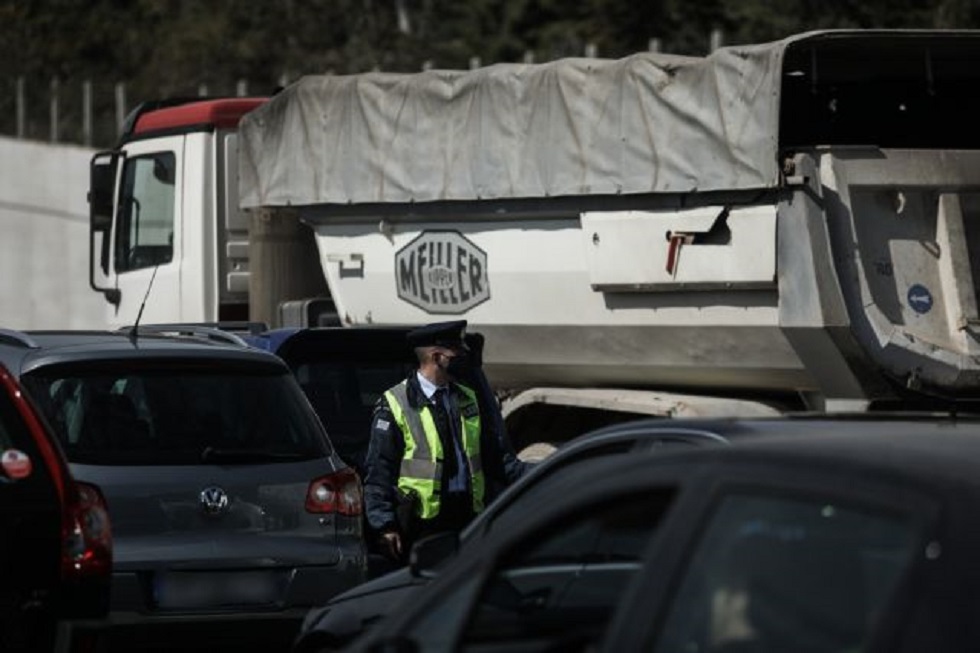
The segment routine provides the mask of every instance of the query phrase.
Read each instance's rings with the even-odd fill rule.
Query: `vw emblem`
[[[217,515],[225,511],[228,507],[229,500],[227,494],[222,488],[215,486],[210,486],[202,490],[199,496],[199,500],[205,513],[211,515]]]

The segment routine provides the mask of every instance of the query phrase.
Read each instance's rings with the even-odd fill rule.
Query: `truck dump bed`
[[[500,64],[477,70],[305,78],[244,119],[241,128],[241,196],[244,207],[296,207],[316,231],[324,270],[341,317],[349,323],[405,324],[461,315],[487,336],[486,371],[495,384],[519,387],[548,384],[741,392],[811,393],[828,401],[869,403],[919,392],[970,398],[980,389],[980,347],[974,250],[980,249],[980,130],[975,129],[980,32],[900,31],[813,32],[770,44],[723,48],[702,59],[645,53],[619,60],[570,59],[535,65]]]

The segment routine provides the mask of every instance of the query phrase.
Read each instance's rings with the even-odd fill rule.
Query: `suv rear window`
[[[23,382],[46,414],[70,461],[83,464],[172,465],[212,462],[289,461],[322,457],[328,450],[326,439],[290,374],[260,369],[228,369],[179,366],[164,363],[157,366],[128,366],[118,369],[79,367],[44,368],[24,376]]]
[[[412,364],[393,362],[378,363],[359,361],[318,361],[300,364],[295,368],[294,373],[299,383],[326,429],[339,455],[347,462],[363,473],[370,432],[371,418],[375,405],[387,390],[406,378],[413,368]]]

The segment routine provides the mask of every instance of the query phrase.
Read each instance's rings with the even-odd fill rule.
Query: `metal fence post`
[[[82,131],[83,145],[91,147],[93,138],[92,93],[92,84],[91,80],[84,80],[82,84]]]
[[[237,97],[246,97],[248,94],[248,84],[247,80],[241,79],[237,81],[236,92]]]
[[[716,28],[711,31],[710,40],[709,52],[713,52],[723,46],[723,35],[722,30]]]
[[[407,35],[411,34],[411,23],[405,0],[396,0],[395,2],[397,15],[397,23],[398,31],[402,34]]]
[[[22,139],[26,138],[26,107],[25,80],[22,76],[17,78],[16,83],[16,132],[17,138]]]
[[[126,106],[126,98],[125,85],[120,82],[115,84],[115,103],[116,125],[116,135],[121,137],[123,130],[127,111]]]
[[[56,143],[59,141],[59,91],[60,84],[58,78],[52,78],[50,84],[50,141]]]

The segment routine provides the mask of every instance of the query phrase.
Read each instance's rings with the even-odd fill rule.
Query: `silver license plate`
[[[268,570],[251,571],[203,572],[161,572],[154,576],[154,596],[157,607],[161,609],[192,609],[211,608],[222,609],[243,606],[272,606],[281,600],[284,585],[282,572]]]

